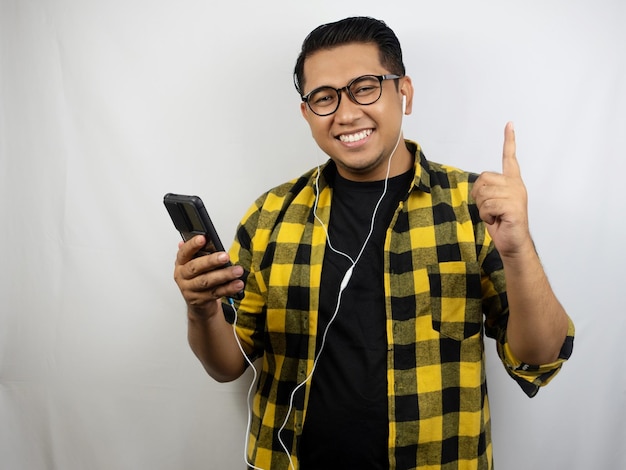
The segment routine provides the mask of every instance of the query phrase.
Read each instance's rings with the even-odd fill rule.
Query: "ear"
[[[403,97],[403,114],[410,115],[412,111],[412,104],[414,91],[411,79],[409,76],[405,76],[403,80],[400,88],[400,92]]]
[[[301,102],[300,107],[301,113],[304,119],[308,121],[309,117],[308,115],[308,111],[309,111],[305,102],[303,102],[305,101]]]

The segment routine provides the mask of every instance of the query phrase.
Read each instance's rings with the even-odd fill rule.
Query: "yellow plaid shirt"
[[[405,141],[415,156],[415,176],[408,195],[399,205],[386,232],[384,251],[384,285],[386,304],[389,459],[390,469],[491,469],[493,464],[485,370],[484,335],[495,338],[499,356],[509,373],[531,397],[554,376],[572,352],[574,328],[572,323],[558,362],[538,366],[521,363],[511,355],[506,338],[508,311],[503,266],[469,193],[476,175],[426,161],[417,143]],[[238,335],[257,357],[262,357],[262,367],[252,407],[253,415],[249,440],[249,459],[255,466],[265,469],[290,469],[290,460],[281,445],[289,450],[294,467],[298,468],[297,447],[305,418],[310,381],[293,396],[293,409],[286,418],[292,391],[309,376],[315,356],[320,279],[326,241],[324,229],[314,218],[316,168],[298,178],[273,189],[259,198],[242,219],[230,255],[249,272],[244,298],[238,305]],[[336,169],[331,161],[321,168],[317,214],[328,227],[333,193],[323,174]]]

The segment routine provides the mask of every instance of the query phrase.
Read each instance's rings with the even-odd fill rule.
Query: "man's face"
[[[341,102],[336,112],[328,116],[319,116],[313,113],[304,102],[301,106],[301,112],[311,128],[313,137],[321,149],[336,162],[339,173],[345,178],[358,181],[384,180],[387,170],[388,159],[399,139],[402,139],[402,96],[407,96],[406,112],[410,114],[413,91],[409,76],[399,79],[399,89],[393,80],[382,81],[382,95],[379,100],[370,105],[360,105],[352,101],[346,93],[342,91]],[[327,50],[319,51],[307,58],[304,64],[305,94],[321,86],[344,87],[353,79],[365,75],[382,75],[392,73],[380,64],[378,47],[374,44],[366,43],[352,43]],[[404,144],[400,141],[392,162],[390,177],[408,170],[412,164],[412,158]]]

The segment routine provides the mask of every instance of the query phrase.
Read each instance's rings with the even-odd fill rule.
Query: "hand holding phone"
[[[220,251],[225,251],[214,226],[202,201],[198,196],[185,195],[169,193],[164,196],[163,202],[176,228],[185,242],[198,235],[203,235],[207,243],[194,256],[201,256]],[[242,299],[244,294],[243,289],[232,297]],[[230,261],[224,266],[231,266]]]

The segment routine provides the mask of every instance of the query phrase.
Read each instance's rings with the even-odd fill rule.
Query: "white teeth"
[[[339,140],[343,142],[349,142],[351,143],[356,142],[365,138],[370,135],[371,135],[372,131],[371,129],[367,129],[358,133],[349,135],[341,135],[339,136]]]

